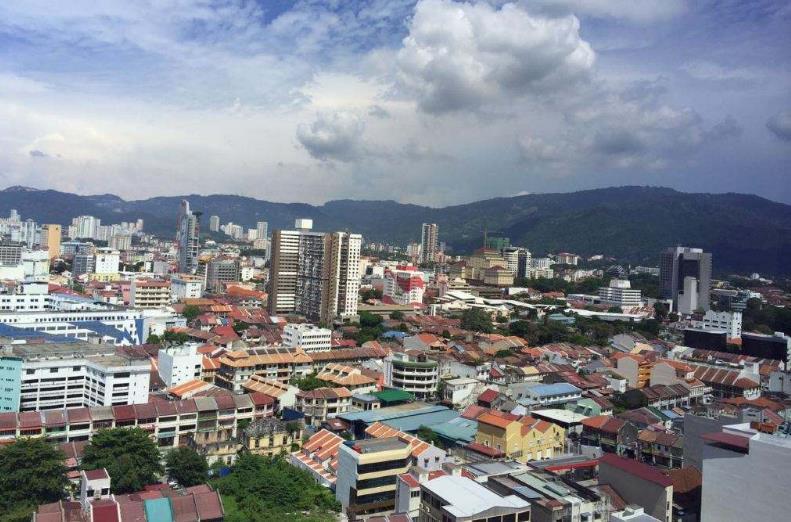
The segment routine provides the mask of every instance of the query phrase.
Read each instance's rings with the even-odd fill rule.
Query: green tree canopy
[[[204,483],[207,481],[208,465],[206,459],[192,448],[184,447],[179,447],[172,450],[167,454],[166,461],[166,466],[167,472],[170,478],[178,482],[181,486],[188,487]]]
[[[393,320],[399,320],[399,321],[404,319],[405,315],[402,311],[398,310],[396,310],[389,314],[389,318]]]
[[[177,344],[183,344],[189,341],[189,337],[185,332],[180,332],[166,331],[161,339],[164,341],[171,342]]]
[[[62,498],[68,482],[66,477],[65,454],[41,438],[22,438],[5,447],[0,447],[0,513],[6,513],[0,519],[11,520],[10,515],[14,515],[13,520],[30,520],[32,512],[38,504],[55,502]]]
[[[491,333],[493,329],[491,318],[487,312],[479,308],[471,308],[463,311],[461,319],[461,328],[477,332]]]
[[[261,522],[276,520],[286,520],[300,522],[336,521],[340,507],[333,494],[327,489],[317,484],[310,474],[289,464],[281,457],[267,457],[245,453],[241,453],[227,476],[217,479],[213,483],[223,496],[223,502],[227,509],[226,519],[230,522],[242,521]]]
[[[293,377],[290,381],[291,384],[303,391],[308,391],[325,387],[335,387],[334,383],[318,379],[315,373],[310,373],[301,378],[297,377]]]
[[[382,322],[382,318],[376,315],[369,312],[364,311],[359,313],[360,323],[361,327],[366,328],[373,328],[379,326]]]
[[[116,428],[105,430],[100,430],[92,439],[86,448],[82,462],[82,468],[87,469],[106,468],[112,480],[111,490],[116,494],[133,492],[141,490],[145,485],[157,482],[158,478],[164,471],[160,463],[160,454],[158,449],[145,431],[139,428]]]
[[[186,305],[183,310],[182,315],[188,320],[186,321],[191,321],[195,319],[200,313],[200,308],[195,305]]]

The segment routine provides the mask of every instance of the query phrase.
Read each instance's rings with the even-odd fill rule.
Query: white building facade
[[[302,323],[304,324],[287,324],[284,328],[282,338],[283,344],[290,348],[295,348],[300,347],[306,352],[314,352],[327,351],[331,350],[331,337],[332,331],[328,329],[319,327],[315,325]]]

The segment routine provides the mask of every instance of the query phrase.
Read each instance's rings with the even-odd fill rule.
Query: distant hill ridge
[[[385,201],[336,200],[317,206],[299,203],[276,203],[235,195],[187,195],[128,201],[110,194],[88,196],[16,186],[0,191],[0,215],[15,207],[24,218],[31,218],[41,223],[70,223],[73,217],[83,214],[95,215],[107,223],[143,218],[149,232],[172,237],[180,200],[188,198],[193,209],[203,212],[203,226],[207,228],[209,215],[218,215],[223,223],[231,221],[252,229],[259,220],[269,221],[270,229],[291,228],[296,217],[311,217],[317,230],[347,230],[362,233],[365,239],[400,244],[419,240],[421,222],[437,222],[441,238],[460,254],[481,246],[484,229],[511,237],[512,244],[525,246],[535,253],[564,250],[586,255],[603,253],[636,263],[657,264],[659,251],[664,247],[680,244],[700,247],[712,251],[716,271],[755,271],[768,274],[791,274],[791,206],[752,195],[728,193],[724,194],[684,193],[667,188],[630,186],[605,188],[565,193],[534,194],[497,198],[439,208]]]

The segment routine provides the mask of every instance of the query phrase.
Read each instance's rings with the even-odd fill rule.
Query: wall
[[[723,450],[706,446],[704,452],[701,522],[718,522],[731,520],[746,521],[773,521],[788,520],[788,507],[787,496],[791,488],[791,447],[787,441],[780,445],[768,443],[761,440],[751,439],[749,453],[739,458],[728,458],[723,455]]]
[[[628,504],[636,504],[644,507],[647,513],[659,519],[670,522],[672,513],[672,486],[664,487],[656,483],[641,479],[634,475],[623,471],[601,461],[599,469],[599,483],[611,485],[623,498]],[[668,503],[671,507],[668,511]]]

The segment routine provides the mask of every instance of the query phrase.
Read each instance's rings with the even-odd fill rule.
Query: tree
[[[461,326],[464,329],[478,332],[491,333],[493,330],[491,319],[488,313],[480,308],[471,308],[466,310],[462,313]]]
[[[241,521],[260,522],[276,520],[323,522],[335,521],[340,507],[333,494],[327,489],[317,484],[308,472],[292,466],[281,457],[266,457],[245,452],[240,454],[228,475],[211,482],[222,495],[228,521]]]
[[[163,335],[161,339],[166,342],[170,342],[176,344],[184,344],[189,341],[189,336],[183,332],[175,332],[168,330]]]
[[[607,313],[618,313],[618,314],[622,313],[622,308],[619,306],[610,306],[607,311],[609,312]]]
[[[366,328],[373,328],[378,326],[382,323],[382,319],[378,316],[369,312],[364,311],[359,313],[359,318],[361,327]]]
[[[295,377],[291,379],[290,384],[297,387],[302,391],[308,391],[325,387],[335,387],[335,384],[318,379],[315,373],[310,373],[301,378]]]
[[[421,425],[416,434],[420,439],[430,443],[439,448],[444,449],[445,445],[443,441],[438,434],[429,427],[425,425]]]
[[[382,299],[382,291],[371,288],[372,289],[364,289],[359,291],[360,299],[364,302],[373,299]]]
[[[251,325],[244,321],[235,321],[232,327],[235,332],[240,335],[251,326]]]
[[[21,438],[6,446],[0,448],[0,513],[5,513],[1,520],[11,520],[12,513],[17,520],[30,520],[32,512],[38,504],[54,502],[62,498],[68,482],[64,465],[65,454],[41,438]]]
[[[663,321],[668,318],[669,309],[667,304],[663,302],[657,301],[654,305],[655,318],[659,321]]]
[[[528,321],[522,320],[518,320],[509,324],[509,328],[510,334],[514,336],[525,338],[529,337],[533,329],[532,324]]]
[[[400,321],[404,319],[405,315],[402,311],[398,310],[395,311],[389,314],[389,318],[393,320],[397,320]]]
[[[195,305],[186,305],[183,310],[182,315],[188,320],[186,321],[191,321],[195,319],[200,313],[200,308]]]
[[[208,472],[208,465],[206,459],[192,448],[184,447],[179,447],[167,453],[166,462],[166,467],[169,477],[177,482],[184,487],[190,487],[196,485],[206,483]]]
[[[92,439],[86,448],[82,462],[82,468],[87,469],[106,468],[112,480],[112,489],[115,494],[133,492],[141,490],[145,485],[157,482],[159,476],[164,472],[160,462],[160,453],[154,442],[150,439],[147,432],[139,428],[115,428],[106,430],[100,430]]]

